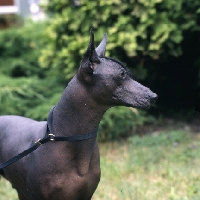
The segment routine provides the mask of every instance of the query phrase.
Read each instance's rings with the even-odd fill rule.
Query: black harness
[[[52,132],[52,125],[53,115],[53,111],[55,107],[53,107],[50,112],[48,116],[47,123],[47,127],[46,136],[42,139],[38,139],[40,140],[36,141],[34,145],[28,149],[8,160],[0,164],[0,173],[1,173],[3,169],[7,167],[13,163],[26,156],[35,150],[42,145],[50,141],[70,141],[68,142],[80,141],[89,139],[95,137],[97,134],[98,129],[93,132],[89,134],[84,135],[66,136],[55,136]]]

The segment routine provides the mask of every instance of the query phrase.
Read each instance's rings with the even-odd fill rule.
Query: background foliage
[[[200,2],[197,0],[154,0],[150,1],[140,0],[111,0],[105,0],[92,2],[88,0],[64,1],[51,0],[45,8],[51,18],[50,19],[46,34],[47,44],[40,58],[40,62],[43,67],[48,67],[56,69],[59,74],[64,72],[64,78],[68,79],[72,77],[79,65],[80,59],[88,44],[90,27],[94,28],[96,44],[98,44],[102,37],[104,32],[108,33],[107,55],[117,58],[122,61],[131,69],[133,77],[149,87],[160,95],[157,104],[157,108],[150,111],[156,113],[173,114],[182,112],[182,116],[189,112],[194,113],[195,102],[199,88],[199,73],[200,62],[199,58],[200,46],[199,41],[200,19]]]
[[[0,32],[0,101],[0,114],[13,114],[25,116],[40,120],[46,119],[47,114],[52,105],[55,104],[58,99],[58,91],[60,97],[60,91],[62,87],[56,83],[55,78],[50,77],[51,73],[45,69],[41,68],[39,64],[38,60],[43,43],[42,36],[45,25],[44,23],[39,23],[35,24],[28,21],[24,27],[7,29]]]
[[[88,43],[89,31],[90,27],[94,27],[96,41],[100,41],[104,32],[108,32],[107,55],[111,55],[117,57],[124,62],[130,67],[134,69],[133,74],[138,79],[144,79],[147,75],[146,70],[142,69],[146,56],[155,59],[159,59],[160,57],[177,56],[181,55],[182,49],[180,44],[183,40],[184,32],[189,29],[190,33],[200,30],[199,22],[200,6],[200,2],[196,0],[181,0],[177,2],[176,0],[154,0],[150,1],[140,0],[131,0],[127,1],[123,0],[105,0],[92,2],[88,0],[82,1],[63,1],[51,0],[46,7],[47,12],[52,16],[47,31],[47,37],[48,43],[40,59],[42,65],[48,67],[55,67],[62,72],[64,71],[67,78],[71,78],[74,73],[74,69],[78,67],[80,59]]]
[[[200,19],[200,1],[196,0],[154,0],[150,1],[140,0],[111,0],[92,1],[86,0],[60,1],[54,0],[50,0],[47,5],[43,5],[49,17],[48,22],[38,23],[25,22],[25,26],[0,31],[0,114],[15,114],[22,115],[39,120],[45,120],[48,112],[52,105],[56,104],[64,88],[77,70],[82,56],[89,42],[89,28],[93,27],[95,35],[96,47],[102,38],[104,32],[108,32],[107,56],[115,57],[124,62],[130,69],[134,79],[138,80],[149,87],[159,95],[157,106],[150,110],[154,114],[163,115],[181,113],[181,109],[188,113],[194,108],[195,101],[197,92],[200,86],[199,81],[199,67],[200,63],[199,56],[200,48],[199,41]],[[132,133],[139,126],[146,122],[154,122],[153,118],[148,115],[144,112],[123,108],[113,108],[106,113],[101,125],[101,134],[99,138],[102,140],[118,138]]]

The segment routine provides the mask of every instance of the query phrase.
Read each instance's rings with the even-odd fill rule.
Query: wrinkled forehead
[[[112,58],[106,57],[100,57],[101,62],[99,66],[99,70],[103,72],[103,73],[110,74],[110,73],[112,74],[116,72],[118,72],[123,69],[129,73],[129,71],[124,64],[119,61]]]

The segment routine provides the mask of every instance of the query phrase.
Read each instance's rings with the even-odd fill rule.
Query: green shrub
[[[95,34],[95,40],[98,44],[102,37],[104,32],[108,32],[107,55],[117,57],[133,69],[134,78],[140,79],[144,79],[147,75],[146,69],[143,68],[146,58],[158,59],[162,56],[166,58],[171,55],[178,56],[182,53],[182,48],[180,44],[183,40],[183,34],[185,30],[195,31],[200,29],[198,22],[200,11],[200,0],[194,0],[190,1],[186,0],[154,0],[150,1],[142,0],[131,0],[127,1],[121,0],[111,0],[91,1],[87,0],[83,1],[64,1],[50,0],[46,8],[50,17],[49,25],[46,31],[47,46],[43,50],[40,59],[42,66],[55,68],[60,72],[64,72],[67,79],[71,78],[79,65],[80,59],[88,44],[89,38],[89,28],[93,27]]]
[[[123,62],[130,68],[133,78],[137,80],[143,81],[143,84],[150,88],[159,95],[158,106],[154,111],[164,114],[175,114],[181,110],[187,112],[194,108],[195,91],[199,88],[199,55],[200,48],[198,44],[200,26],[199,22],[200,18],[200,0],[153,0],[149,1],[143,0],[131,0],[127,1],[121,0],[104,0],[98,1],[80,0],[64,1],[50,0],[45,7],[50,17],[46,31],[46,45],[40,57],[40,62],[43,67],[54,69],[59,74],[63,74],[62,78],[69,80],[74,74],[79,66],[80,61],[89,41],[89,31],[90,27],[94,28],[96,47],[103,36],[104,32],[108,32],[108,39],[106,55],[117,58]],[[167,96],[170,92],[171,97]]]
[[[152,121],[152,117],[146,115],[144,111],[143,112],[133,108],[119,107],[115,107],[110,109],[105,113],[105,114],[103,118],[100,123],[99,133],[98,135],[98,139],[102,141],[114,140],[129,136],[135,134],[135,133],[137,126],[142,126],[145,122]]]
[[[26,22],[25,26],[16,28],[16,27],[4,30],[0,32],[0,73],[7,75],[11,77],[27,77],[34,76],[43,77],[46,70],[41,70],[38,60],[38,58],[41,52],[40,50],[42,47],[43,40],[41,39],[45,25],[44,23],[36,23]]]
[[[52,105],[54,105],[57,101],[63,88],[57,80],[54,74],[52,78],[52,71],[48,71],[45,69],[41,68],[38,59],[41,52],[41,48],[43,47],[43,31],[46,23],[38,23],[26,22],[25,26],[16,28],[16,27],[4,30],[0,32],[0,114],[11,114],[20,115],[40,120],[46,119],[48,113]]]
[[[50,109],[58,100],[60,96],[60,91],[62,91],[62,88],[57,86],[52,82],[47,79],[42,80],[36,77],[26,78],[23,77],[19,78],[12,78],[4,75],[0,75],[0,114],[3,115],[7,114],[24,116],[39,120],[45,120]]]

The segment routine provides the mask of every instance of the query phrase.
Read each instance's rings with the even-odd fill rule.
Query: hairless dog
[[[147,88],[132,79],[128,70],[120,61],[105,56],[105,52],[107,39],[106,33],[99,45],[95,50],[93,30],[90,30],[90,41],[87,49],[82,58],[78,72],[69,83],[58,102],[51,113],[51,130],[54,135],[64,137],[81,135],[83,136],[93,132],[97,129],[104,114],[110,107],[117,106],[124,106],[145,109],[149,108],[157,99],[157,95]],[[87,200],[91,199],[94,192],[97,187],[100,180],[100,156],[95,134],[95,136],[81,141],[50,141],[42,145],[36,150],[7,167],[0,172],[12,185],[17,191],[20,200]],[[40,122],[27,118],[18,116],[0,116],[0,163],[5,161],[20,153],[34,145],[40,138],[44,138],[47,132],[47,122],[44,121]]]

